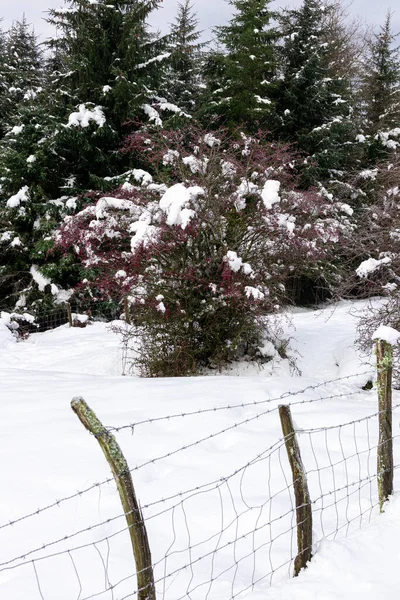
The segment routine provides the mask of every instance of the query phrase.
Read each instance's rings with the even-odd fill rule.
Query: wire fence
[[[48,306],[45,304],[39,304],[33,311],[32,315],[21,308],[16,313],[6,313],[11,315],[12,320],[18,323],[18,329],[21,336],[32,333],[43,332],[65,325],[77,327],[84,327],[89,320],[96,321],[110,322],[121,318],[125,318],[123,303],[118,304],[116,302],[73,298],[67,302],[63,302],[56,306]]]
[[[324,406],[363,392],[350,384],[345,392],[329,393],[335,386],[357,380],[359,373],[260,401],[204,408],[197,411],[174,413],[107,428],[128,448],[137,445],[145,435],[154,441],[154,455],[129,468],[134,480],[140,475],[141,509],[149,536],[157,600],[207,600],[263,597],[268,586],[292,576],[297,550],[296,503],[284,436],[276,436],[279,429],[278,409],[283,400],[291,407],[294,417],[303,418],[317,401]],[[141,597],[124,511],[119,506],[113,478],[106,478],[83,489],[0,525],[0,582],[6,582],[7,598],[23,598],[28,588],[30,600],[72,599],[87,600],[94,598],[117,600]],[[322,540],[346,536],[379,513],[377,458],[379,443],[378,410],[370,410],[328,426],[296,429],[309,487],[313,518],[313,555]],[[213,424],[213,416],[224,411],[235,417],[228,425],[179,444],[183,432],[197,432],[201,419]],[[160,427],[176,426],[176,445],[165,449],[156,441]],[[256,422],[260,435],[265,431],[265,442],[261,450],[256,444],[253,451],[247,428]],[[227,470],[223,452],[225,447],[233,458],[234,468]],[[394,405],[392,415],[396,423],[400,422],[400,405]],[[395,457],[399,447],[399,434],[392,437]],[[246,453],[240,444],[245,439],[249,446]],[[215,464],[209,474],[210,456]],[[395,461],[394,472],[400,466]]]

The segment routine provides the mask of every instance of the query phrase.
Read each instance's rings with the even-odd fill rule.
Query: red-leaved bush
[[[261,135],[250,137],[240,134],[233,136],[222,130],[210,133],[191,125],[179,131],[149,131],[131,134],[123,149],[149,170],[134,169],[127,174],[125,183],[110,197],[102,197],[73,217],[67,217],[56,236],[57,245],[67,252],[74,251],[87,274],[78,291],[89,290],[92,296],[99,298],[127,299],[134,332],[140,339],[137,361],[146,375],[181,375],[196,372],[203,366],[219,366],[246,352],[256,355],[263,336],[262,317],[278,310],[285,301],[285,283],[290,275],[320,270],[324,261],[328,261],[348,223],[348,216],[327,197],[317,191],[297,191],[295,185],[295,158],[288,147],[268,143]]]

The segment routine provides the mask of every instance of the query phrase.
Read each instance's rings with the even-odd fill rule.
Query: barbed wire
[[[223,596],[232,600],[265,581],[271,584],[276,573],[287,569],[290,574],[295,557],[296,526],[294,520],[293,484],[284,458],[285,438],[281,438],[228,475],[144,505],[141,509],[147,522],[157,521],[158,527],[165,528],[166,519],[171,520],[172,538],[167,547],[153,563],[156,575],[154,584],[161,587],[160,598],[174,600],[197,599],[201,589],[202,598],[208,599],[214,586],[226,586],[229,579],[230,595],[226,592]],[[347,535],[350,527],[357,524],[361,525],[365,515],[371,516],[379,503],[371,485],[381,474],[370,470],[370,459],[380,445],[374,441],[369,425],[383,411],[376,411],[371,414],[336,425],[303,429],[296,428],[300,436],[303,459],[311,486],[314,518],[317,522],[314,545],[324,538],[335,537],[343,532]],[[98,539],[27,560],[28,557],[121,519],[130,513],[121,513],[23,553],[0,564],[0,572],[32,565],[40,597],[45,600],[45,591],[37,565],[56,557],[66,557],[72,566],[79,587],[78,600],[89,600],[118,592],[118,600],[135,597],[141,590],[125,591],[125,585],[138,575],[137,571],[122,576],[112,583],[109,573],[110,542],[129,531],[128,524]],[[103,590],[91,593],[83,590],[77,551],[93,548],[99,557],[104,573]],[[218,508],[213,526],[203,532],[198,526],[193,527],[193,502],[200,503],[200,497],[211,494]],[[247,499],[246,477],[259,465],[265,474],[266,489],[260,498]],[[224,429],[220,433],[275,411],[274,407]],[[106,559],[102,555],[98,546],[105,542],[108,549]],[[194,447],[204,439],[214,438],[216,433],[181,448]],[[160,459],[153,459],[135,467],[133,471]],[[148,509],[161,505],[162,509],[147,515]],[[246,569],[247,583],[239,574],[241,569]],[[320,437],[323,443],[317,447],[316,442]],[[397,442],[400,435],[394,435],[392,440]],[[178,449],[165,455],[172,455],[182,449]],[[305,399],[291,404],[304,404]],[[256,482],[258,470],[252,477]],[[182,545],[182,540],[186,537],[187,543]],[[260,574],[260,562],[264,568]],[[323,522],[326,515],[328,526]],[[313,403],[319,399],[306,400]],[[312,459],[314,466],[308,463]]]
[[[205,409],[201,409],[192,413],[182,413],[153,419],[149,419],[118,428],[107,427],[107,431],[120,431],[124,429],[134,430],[135,426],[146,423],[150,424],[160,420],[167,420],[193,414],[201,414],[204,412],[215,412],[219,410],[226,410],[230,409],[243,408],[247,406],[256,406],[268,403],[277,402],[289,397],[294,397],[312,390],[316,390],[326,385],[360,376],[360,374],[354,374],[316,384],[312,384],[300,390],[292,392],[286,392],[274,398],[235,405],[228,405],[224,407],[218,407]],[[246,425],[264,416],[278,410],[278,406],[276,406],[234,424],[216,432],[157,457],[148,460],[141,464],[130,469],[131,474],[132,473],[152,464],[170,457],[206,442],[235,429],[243,425]],[[101,486],[108,484],[114,480],[112,476],[55,501],[47,505],[20,517],[14,519],[0,525],[0,530],[14,525],[20,522],[59,506],[64,503],[83,495]],[[288,403],[292,406],[348,397],[361,393],[362,392],[358,389],[352,392],[346,392]]]
[[[260,405],[267,403],[278,402],[286,398],[306,393],[334,383],[342,382],[346,380],[367,375],[371,375],[371,370],[344,376],[315,384],[311,384],[297,391],[288,391],[283,393],[279,396],[262,400],[245,402],[201,409],[194,411],[183,412],[140,420],[126,425],[119,426],[107,426],[107,430],[111,432],[119,432],[128,429],[133,430],[140,425],[151,424],[162,421],[169,421],[173,419],[184,418],[190,416],[195,416],[203,414],[214,413],[221,411]],[[321,400],[334,399],[350,396],[361,392],[361,389],[354,392],[345,392],[321,398],[308,400],[303,401],[307,403]]]

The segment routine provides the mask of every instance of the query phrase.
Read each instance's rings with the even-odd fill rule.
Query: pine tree
[[[178,9],[175,21],[171,26],[169,35],[168,50],[171,54],[167,71],[165,96],[173,101],[187,113],[192,114],[196,111],[199,92],[200,75],[202,63],[202,51],[206,44],[198,41],[202,32],[197,29],[198,22],[190,0],[178,3]]]
[[[335,58],[341,57],[340,38],[333,37],[329,28],[330,15],[335,9],[335,4],[327,5],[321,0],[305,0],[299,9],[285,11],[282,18],[282,27],[284,34],[284,44],[282,48],[282,85],[278,109],[281,120],[281,134],[284,139],[296,143],[299,149],[311,155],[316,168],[307,170],[312,182],[329,176],[329,170],[342,168],[349,160],[352,149],[349,145],[355,140],[356,134],[352,119],[352,89],[350,80],[344,75],[342,65],[335,62]]]
[[[43,74],[42,63],[43,53],[39,45],[34,31],[27,21],[24,14],[22,20],[14,22],[8,32],[5,47],[6,67],[5,67],[7,83],[9,87],[10,99],[14,105],[27,97],[35,95],[43,82]]]
[[[236,11],[229,24],[216,28],[217,40],[224,48],[224,52],[212,52],[209,58],[206,73],[208,84],[208,104],[205,113],[219,115],[226,124],[233,125],[246,123],[251,128],[261,125],[267,128],[273,122],[274,108],[274,94],[276,86],[276,46],[278,37],[277,32],[270,24],[275,15],[269,8],[270,0],[230,0]]]
[[[365,67],[362,90],[364,109],[364,122],[365,130],[368,134],[375,135],[381,132],[390,130],[400,125],[400,49],[394,45],[397,35],[392,32],[391,20],[392,14],[388,12],[385,23],[381,28],[380,33],[375,34],[369,42],[368,51],[364,67]]]
[[[5,116],[6,112],[7,96],[8,85],[7,87],[5,72],[6,60],[6,45],[5,34],[0,27],[0,139],[3,137],[6,118]]]
[[[20,21],[14,21],[8,33],[0,35],[0,138],[4,135],[7,124],[12,125],[14,116],[18,113],[18,104],[35,97],[43,83],[42,52],[33,29],[28,23],[24,15]]]
[[[62,32],[61,37],[53,40],[49,45],[65,58],[65,67],[68,74],[65,79],[65,87],[75,103],[90,103],[103,106],[110,124],[119,131],[126,118],[137,118],[141,113],[142,106],[150,101],[154,95],[158,94],[157,84],[160,78],[160,70],[163,60],[168,57],[165,51],[165,40],[155,38],[149,31],[146,21],[151,12],[159,6],[161,0],[100,0],[94,3],[87,0],[67,0],[69,8],[62,10],[51,10],[49,22]]]
[[[146,19],[159,0],[104,0],[94,3],[87,0],[71,0],[65,10],[52,11],[50,20],[62,33],[49,44],[53,52],[46,74],[46,89],[39,92],[34,100],[32,95],[23,98],[0,146],[0,175],[3,179],[0,194],[0,252],[7,256],[0,277],[6,283],[1,288],[1,297],[10,297],[7,301],[11,306],[22,292],[33,298],[30,273],[32,264],[45,265],[48,274],[56,275],[61,283],[68,280],[68,264],[65,276],[57,256],[49,259],[48,252],[52,245],[52,233],[65,215],[80,207],[88,190],[110,187],[109,178],[127,168],[119,151],[124,133],[123,123],[128,119],[143,118],[147,115],[158,121],[159,115],[151,105],[157,95],[157,83],[165,53],[160,53],[164,43],[148,34]],[[49,260],[56,261],[54,267]]]

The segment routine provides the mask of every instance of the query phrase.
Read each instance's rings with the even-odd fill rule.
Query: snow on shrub
[[[337,214],[334,204],[316,191],[296,191],[292,155],[288,147],[268,143],[260,136],[230,135],[223,130],[208,133],[191,125],[178,131],[135,132],[126,141],[124,150],[148,166],[152,176],[143,177],[140,183],[133,177],[107,198],[101,198],[75,216],[67,217],[56,235],[56,244],[66,252],[73,250],[86,275],[76,291],[98,298],[127,299],[135,332],[140,338],[140,351],[137,360],[145,375],[181,375],[197,371],[202,366],[219,366],[245,352],[254,352],[261,344],[261,317],[279,310],[285,300],[285,281],[291,273],[307,271],[329,256],[348,222],[346,214]]]
[[[36,326],[34,316],[28,313],[16,313],[14,312],[10,313],[3,311],[0,314],[0,333],[3,329],[3,338],[5,328],[7,328],[14,338],[24,338],[28,336],[30,332],[35,330]]]

